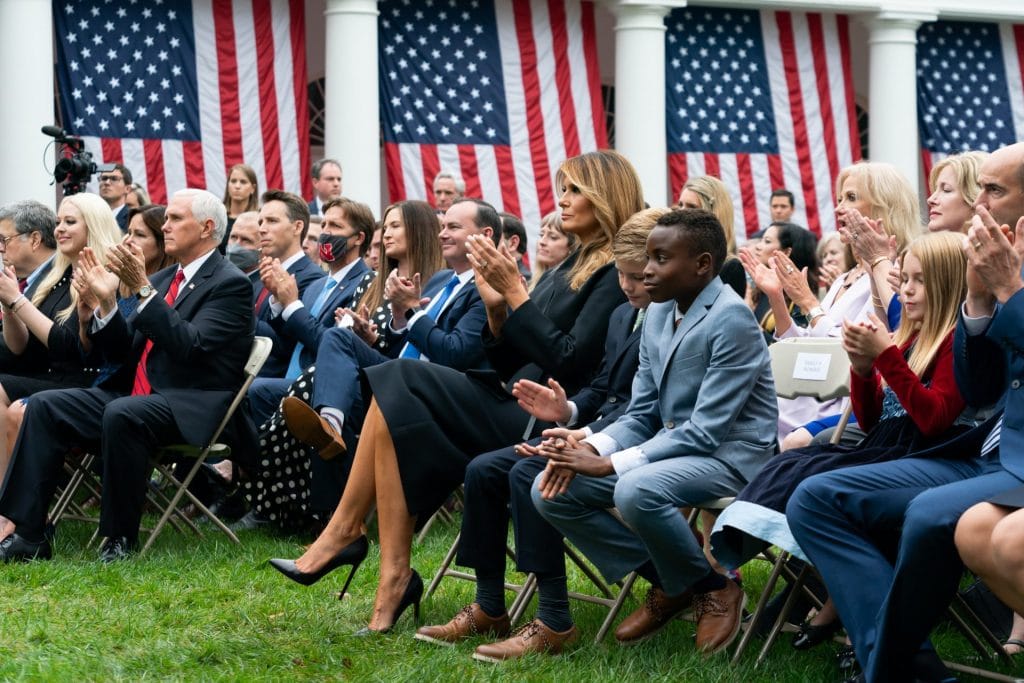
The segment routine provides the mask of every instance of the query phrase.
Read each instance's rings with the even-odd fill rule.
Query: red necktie
[[[257,317],[259,316],[260,309],[263,303],[269,295],[269,290],[264,287],[257,296],[254,307],[254,311]]]
[[[147,340],[138,364],[133,389],[131,393],[132,396],[152,394],[151,386],[147,376],[146,365],[148,359],[148,355],[153,346],[152,340]],[[168,305],[173,305],[177,295],[179,288],[185,278],[183,270],[179,268],[164,299]]]

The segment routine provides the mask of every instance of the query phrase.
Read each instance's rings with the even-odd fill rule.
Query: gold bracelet
[[[18,313],[29,301],[23,297],[23,300],[19,302],[17,306],[12,306],[10,310],[14,313]]]
[[[889,261],[888,257],[882,256],[875,259],[870,265],[870,269],[873,273],[874,268],[880,263],[884,261]]]

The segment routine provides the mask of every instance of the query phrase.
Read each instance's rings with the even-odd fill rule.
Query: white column
[[[327,0],[325,15],[326,44],[325,51],[325,156],[337,158],[343,166],[343,196],[367,203],[377,215],[380,210],[381,191],[379,102],[378,89],[378,41],[377,24],[378,10],[376,0]]]
[[[53,32],[51,4],[48,0],[3,0],[0,4],[0,91],[5,98],[0,110],[0,133],[3,137],[3,154],[0,160],[0,205],[23,199],[36,199],[51,207],[55,202],[55,190],[50,185],[53,177],[45,170],[54,166],[54,154],[49,154],[44,158],[44,151],[51,139],[40,132],[41,125],[54,125]]]
[[[645,200],[652,206],[663,206],[667,204],[668,185],[665,98],[665,17],[671,8],[685,6],[685,1],[655,3],[620,0],[611,8],[616,15],[615,35],[615,145],[617,150],[629,158],[636,168],[642,182]]]
[[[905,175],[915,189],[919,189],[921,163],[917,116],[916,31],[922,23],[936,20],[936,15],[931,13],[893,10],[884,10],[868,20],[870,53],[869,120],[869,151],[872,161],[890,162]]]

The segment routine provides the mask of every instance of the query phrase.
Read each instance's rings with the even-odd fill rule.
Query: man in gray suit
[[[773,454],[777,407],[766,344],[749,307],[717,277],[727,254],[724,232],[719,222],[706,211],[684,209],[665,214],[648,237],[644,284],[652,299],[641,340],[640,363],[629,408],[623,416],[602,431],[578,442],[569,434],[550,433],[555,439],[542,449],[550,464],[536,480],[532,493],[538,511],[588,556],[608,580],[615,581],[636,569],[653,584],[646,602],[620,625],[615,635],[623,645],[648,639],[692,603],[697,619],[697,647],[709,655],[726,648],[738,631],[745,597],[738,584],[714,571],[678,508],[736,494]],[[616,506],[626,526],[607,512]]]

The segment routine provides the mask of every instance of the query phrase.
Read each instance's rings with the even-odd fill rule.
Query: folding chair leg
[[[615,597],[608,585],[586,562],[577,550],[568,544],[564,544],[564,551],[569,558],[604,595],[606,599],[613,600]]]
[[[809,566],[805,565],[801,570],[794,583],[790,593],[765,642],[761,650],[755,663],[755,667],[761,666],[769,650],[780,632],[788,617],[796,601],[799,596],[807,574],[810,570]]]
[[[508,611],[510,620],[513,625],[518,622],[524,613],[537,589],[537,576],[533,573],[528,574],[511,605]]]
[[[429,599],[447,573],[456,556],[461,538],[461,531],[456,537],[452,545],[443,560],[441,565],[429,585],[424,595],[424,599]]]
[[[999,639],[992,633],[990,629],[976,617],[974,612],[966,602],[961,594],[957,592],[948,611],[954,622],[974,648],[981,656],[991,658],[997,657],[1007,663],[1013,662],[1012,657],[1005,652]],[[961,610],[969,616],[974,623],[969,625],[966,618],[960,613]]]
[[[622,586],[614,602],[594,639],[595,644],[602,642],[612,624],[619,614],[623,604],[631,593],[634,584],[638,576],[635,571],[628,574],[622,582]]]
[[[760,597],[746,629],[742,636],[733,656],[732,663],[737,663],[757,629],[767,604],[771,598],[782,572],[790,553],[782,552],[776,559],[773,565],[772,571]]]

